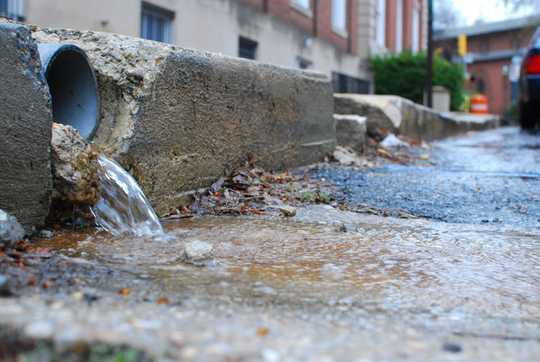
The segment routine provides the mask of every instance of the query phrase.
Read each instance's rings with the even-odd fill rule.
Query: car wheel
[[[530,103],[520,103],[519,112],[519,121],[522,128],[525,129],[529,130],[534,128],[535,127],[536,115],[536,111],[532,106]]]

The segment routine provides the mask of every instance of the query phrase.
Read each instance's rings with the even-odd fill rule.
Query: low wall
[[[336,123],[336,128],[337,144],[343,147],[347,147],[358,153],[363,153],[366,147],[367,137],[367,133],[366,118],[355,115],[343,115],[335,114],[334,119]]]
[[[111,34],[62,30],[47,30],[35,28],[32,35],[40,42],[76,44],[86,51],[96,71],[101,94],[102,116],[94,141],[115,158],[133,174],[159,213],[163,214],[179,206],[185,199],[185,193],[191,190],[208,186],[222,175],[251,160],[268,169],[288,168],[318,162],[334,150],[336,142],[331,83],[328,78],[321,74],[277,67],[220,55],[195,51],[149,41]]]
[[[479,116],[448,112],[440,113],[428,108],[403,98],[395,96],[363,95],[350,94],[337,94],[333,97],[335,101],[335,113],[342,114],[354,114],[367,117],[367,123],[368,131],[373,132],[379,129],[409,137],[418,140],[431,141],[460,134],[472,130],[482,130],[497,127],[499,123],[499,118],[493,115]]]

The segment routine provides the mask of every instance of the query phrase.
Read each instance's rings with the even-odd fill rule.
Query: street
[[[368,172],[359,173],[349,169],[323,168],[314,175],[318,178],[326,178],[340,186],[344,192],[347,202],[353,204],[368,204],[375,207],[405,210],[420,217],[452,223],[478,224],[483,223],[525,227],[538,230],[540,224],[540,136],[522,133],[516,128],[503,128],[456,139],[451,139],[434,144],[431,157],[435,164],[434,167],[391,165]]]
[[[21,286],[12,298],[0,299],[0,320],[38,340],[53,340],[60,346],[97,341],[113,345],[124,345],[159,359],[209,361],[403,361],[407,360],[474,361],[532,360],[540,351],[540,136],[523,134],[514,128],[504,128],[435,143],[431,149],[432,165],[387,165],[381,168],[362,170],[327,164],[309,172],[312,177],[336,182],[338,198],[352,207],[365,204],[377,208],[406,211],[408,218],[388,217],[339,210],[329,205],[308,205],[299,208],[294,217],[252,216],[205,216],[166,222],[167,237],[152,240],[130,237],[115,238],[95,232],[65,232],[39,244],[52,251],[44,263],[28,263],[39,281],[54,280],[47,288]],[[179,259],[186,242],[202,240],[213,245],[214,259],[202,266],[188,265]],[[2,265],[3,273],[14,276],[17,272]],[[32,352],[46,354],[46,349]]]

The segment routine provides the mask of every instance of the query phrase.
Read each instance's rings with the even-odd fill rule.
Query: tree
[[[458,9],[456,9],[452,0],[435,0],[434,3],[434,26],[433,24],[435,30],[441,30],[447,28],[453,28],[462,25],[460,19],[462,19],[461,15]]]

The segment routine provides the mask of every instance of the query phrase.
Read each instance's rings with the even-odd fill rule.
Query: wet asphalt
[[[312,177],[328,180],[336,184],[343,200],[353,205],[368,205],[373,207],[394,210],[404,210],[419,217],[451,223],[480,224],[499,224],[532,229],[540,229],[540,134],[529,134],[522,132],[517,128],[502,128],[495,130],[476,133],[439,142],[433,144],[431,152],[431,165],[389,165],[379,168],[364,170],[328,165],[314,171]]]

